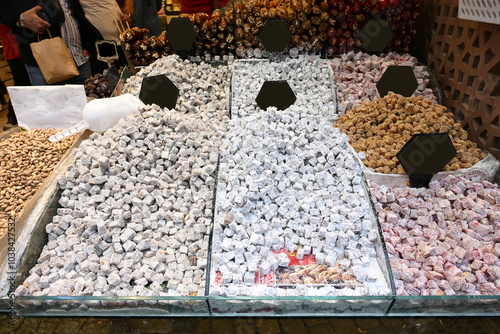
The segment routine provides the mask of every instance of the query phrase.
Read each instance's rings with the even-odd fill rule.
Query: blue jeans
[[[56,83],[56,85],[75,84],[83,84],[86,79],[91,77],[91,72],[90,61],[88,61],[78,67],[79,75],[63,81]],[[39,67],[27,65],[25,65],[29,75],[31,82],[33,86],[37,86],[48,85]]]

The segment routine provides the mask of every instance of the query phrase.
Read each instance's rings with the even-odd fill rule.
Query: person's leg
[[[16,58],[7,61],[11,71],[14,81],[14,86],[27,86],[31,85],[29,76],[23,63],[20,58]],[[17,124],[17,119],[11,102],[9,99],[8,116],[7,114],[8,122],[6,123],[14,125]]]
[[[86,79],[90,78],[92,75],[91,70],[90,61],[88,61],[78,67],[79,75],[64,81],[64,83],[75,84],[84,84]],[[57,83],[60,84],[62,83]]]
[[[17,86],[30,86],[31,84],[30,79],[25,66],[24,65],[24,64],[20,58],[14,58],[16,59],[8,60],[8,62],[14,81],[14,85]]]
[[[27,71],[32,85],[37,86],[48,85],[39,67],[27,65],[25,65]]]
[[[161,34],[162,30],[161,22],[157,13],[156,0],[143,0],[144,19],[144,23],[145,27],[149,29],[149,36],[158,36]]]

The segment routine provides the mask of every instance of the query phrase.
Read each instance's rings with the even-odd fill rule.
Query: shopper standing
[[[16,38],[12,33],[10,28],[0,23],[0,40],[2,44],[4,58],[6,59],[11,70],[15,86],[29,86],[31,83],[24,64],[20,58],[20,52]],[[11,101],[9,100],[7,119],[8,118],[7,124],[3,128],[3,130],[8,130],[18,123]]]
[[[156,0],[133,0],[134,14],[132,21],[132,26],[142,28],[148,28],[150,36],[158,36],[161,34],[162,30],[161,22],[158,15],[159,8],[158,8]]]
[[[117,45],[121,45],[120,36],[120,31],[118,27],[118,20],[122,21],[124,26],[131,25],[132,18],[134,15],[133,0],[79,0],[86,18],[89,22],[99,30],[104,40],[115,41]],[[92,74],[102,73],[104,69],[108,68],[107,64],[96,59],[94,56],[91,60],[91,64]],[[127,65],[127,60],[122,48],[117,48],[119,59],[114,63],[119,67]]]
[[[76,84],[83,84],[85,80],[91,76],[89,53],[95,50],[94,42],[98,39],[102,39],[102,35],[86,18],[78,0],[52,0],[60,3],[60,9],[48,11],[37,5],[36,0],[26,0],[16,1],[0,0],[0,22],[10,27],[16,36],[21,53],[21,59],[25,63],[32,85],[43,85],[47,84],[31,52],[30,44],[40,39],[49,37],[45,30],[50,30],[51,36],[61,36],[74,59],[80,73],[79,75],[57,84],[71,83]]]

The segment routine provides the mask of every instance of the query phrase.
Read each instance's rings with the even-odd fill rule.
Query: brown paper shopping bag
[[[78,69],[66,45],[61,37],[52,38],[49,31],[50,38],[35,43],[31,43],[31,49],[34,57],[44,77],[48,84],[56,83],[73,77],[79,75]]]

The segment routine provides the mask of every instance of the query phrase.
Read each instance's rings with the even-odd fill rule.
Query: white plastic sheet
[[[51,128],[64,129],[71,127],[83,120],[82,112],[87,102],[83,85],[67,85],[63,86],[32,86],[28,87],[20,86],[12,86],[7,88],[10,96],[19,125],[26,130]]]

